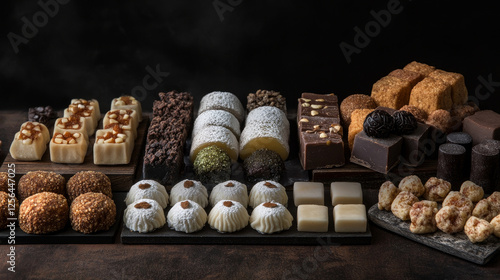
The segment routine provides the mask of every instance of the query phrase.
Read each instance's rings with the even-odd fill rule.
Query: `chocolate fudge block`
[[[367,136],[365,132],[363,131],[356,135],[351,155],[350,161],[378,172],[386,174],[400,162],[400,156],[403,142],[402,137],[395,135],[391,135],[387,138],[375,138]]]
[[[305,170],[320,168],[326,168],[339,167],[345,165],[344,151],[344,147],[341,135],[334,133],[319,131],[303,131],[300,135],[300,148],[299,157],[302,165]]]
[[[447,84],[451,86],[451,94],[453,105],[462,105],[466,103],[468,98],[468,93],[467,89],[465,85],[464,76],[458,73],[448,72],[438,69],[429,74],[429,78],[430,77],[441,80]]]
[[[297,116],[298,120],[306,116],[319,117],[325,117],[334,118],[338,124],[340,121],[340,117],[338,105],[338,99],[336,95],[330,94],[326,95],[310,93],[303,93],[301,98],[298,99],[299,103],[299,107],[297,111]]]
[[[412,87],[410,82],[401,79],[393,76],[385,76],[373,84],[371,96],[377,104],[378,106],[382,106],[392,108],[396,110],[408,104]]]
[[[490,110],[483,110],[477,112],[473,115],[465,118],[463,121],[463,131],[471,135],[473,139],[473,145],[476,145],[482,142],[483,140],[488,139],[500,140],[500,114]]]
[[[417,127],[414,132],[410,134],[402,135],[403,141],[401,154],[402,158],[402,163],[405,165],[415,167],[421,165],[424,161],[426,156],[425,151],[425,145],[431,141],[428,136],[429,136],[430,127],[427,124],[417,123]]]
[[[423,75],[419,73],[402,69],[396,69],[389,73],[388,76],[392,76],[409,82],[411,86],[412,87],[413,87],[424,78],[424,75]]]
[[[451,86],[440,80],[429,77],[427,77],[415,85],[411,91],[410,95],[409,104],[417,107],[425,111],[429,115],[436,110],[440,109],[449,110],[451,109],[453,104],[451,96]]]

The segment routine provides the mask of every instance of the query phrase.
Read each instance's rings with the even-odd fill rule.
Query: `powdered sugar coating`
[[[249,199],[249,204],[253,209],[262,203],[271,201],[275,201],[286,206],[288,201],[288,197],[286,193],[286,189],[279,183],[271,180],[262,181],[255,184],[252,188],[250,192]]]
[[[249,217],[248,213],[246,209],[242,204],[236,201],[228,200],[221,200],[213,207],[208,216],[208,222],[211,227],[219,232],[223,233],[230,232],[234,232],[242,229],[248,225],[249,221]],[[231,207],[225,206],[230,203]]]
[[[216,205],[219,201],[226,200],[237,201],[242,204],[246,208],[248,205],[249,199],[246,185],[234,180],[230,180],[225,182],[217,184],[212,190],[209,199],[212,206]]]
[[[243,106],[239,99],[233,93],[227,92],[215,91],[205,95],[200,102],[200,106],[198,112],[200,114],[207,110],[224,110],[229,112],[237,118],[240,123],[243,123],[245,116],[245,111]]]
[[[208,204],[208,193],[206,187],[202,183],[198,181],[185,179],[179,182],[171,188],[170,200],[171,206],[181,201],[188,200],[193,201],[200,205],[201,207],[205,208]],[[192,186],[186,188],[184,184],[188,181],[192,182]]]
[[[136,183],[132,186],[127,194],[125,201],[126,205],[129,205],[134,202],[140,199],[152,199],[158,202],[161,207],[165,208],[168,206],[169,196],[164,186],[156,181],[152,180],[141,180]],[[148,187],[144,185],[150,185]]]
[[[262,234],[268,234],[278,232],[289,229],[292,225],[293,217],[285,206],[275,201],[271,201],[272,204],[277,205],[273,207],[265,207],[266,202],[264,202],[255,207],[250,217],[250,223],[251,227],[257,231]]]
[[[149,199],[140,199],[129,205],[127,207],[124,212],[124,222],[125,226],[131,230],[143,233],[150,232],[165,225],[166,221],[165,215],[163,210],[159,204],[155,200]],[[151,206],[148,208],[136,208],[135,206],[141,203],[147,203]]]
[[[197,203],[191,200],[184,200],[176,203],[170,210],[167,215],[168,226],[174,230],[189,233],[201,230],[204,226],[207,221],[207,215],[204,209]],[[182,207],[182,203],[188,204],[187,208]]]
[[[224,127],[228,129],[239,139],[241,133],[240,126],[239,122],[234,115],[226,111],[222,110],[207,110],[200,114],[199,114],[194,123],[192,134],[193,137],[202,129],[208,126],[220,126]]]
[[[230,157],[232,161],[236,162],[239,154],[238,145],[238,141],[232,132],[226,128],[221,126],[208,126],[199,131],[193,138],[191,146],[190,155],[191,162],[194,162],[199,151],[204,148],[208,146],[215,145],[224,150]]]

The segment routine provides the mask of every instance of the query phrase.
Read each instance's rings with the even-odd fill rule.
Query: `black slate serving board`
[[[279,233],[269,234],[260,234],[249,226],[240,231],[232,233],[220,233],[210,227],[207,223],[203,229],[194,233],[189,233],[178,232],[169,228],[167,224],[164,227],[149,233],[144,233],[132,232],[124,224],[121,235],[121,242],[124,244],[235,244],[258,245],[331,245],[354,244],[371,244],[371,231],[367,224],[367,231],[363,233],[337,233],[334,231],[333,218],[333,208],[329,199],[329,192],[325,192],[325,201],[328,205],[329,209],[329,230],[325,233],[301,232],[297,231],[297,208],[293,203],[293,196],[291,192],[287,192],[289,199],[288,208],[294,218],[293,224],[290,229]],[[166,216],[170,207],[170,205],[165,211]],[[209,213],[210,207],[204,209]],[[249,214],[251,214],[251,209],[249,206]]]
[[[113,192],[113,199],[117,207],[116,220],[113,226],[108,230],[90,234],[85,234],[74,231],[69,223],[63,230],[54,233],[41,235],[31,234],[27,234],[20,229],[16,221],[15,240],[15,244],[109,244],[115,242],[115,237],[119,230],[125,205],[124,204],[126,193],[122,192]],[[10,233],[8,229],[0,230],[0,244],[7,244]]]
[[[376,203],[369,209],[368,214],[369,219],[376,224],[388,230],[412,240],[436,249],[449,254],[477,264],[484,265],[497,253],[500,246],[500,239],[492,235],[486,241],[479,243],[471,243],[463,231],[456,234],[448,234],[438,230],[437,232],[433,233],[420,235],[412,233],[409,228],[410,222],[401,220],[392,214],[392,212],[379,210]]]

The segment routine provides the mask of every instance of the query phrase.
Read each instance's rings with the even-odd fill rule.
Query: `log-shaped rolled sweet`
[[[279,154],[283,161],[287,159],[289,152],[289,146],[288,142],[290,130],[288,121],[285,114],[279,108],[268,106],[264,106],[252,110],[248,115],[246,123],[240,138],[240,157],[244,159],[251,155],[255,151],[264,148],[271,150]]]
[[[87,150],[88,145],[88,141],[82,133],[78,132],[73,132],[67,131],[63,133],[55,132],[53,137],[49,145],[51,161],[58,163],[73,163],[78,164],[83,163]]]
[[[240,123],[243,123],[245,116],[245,110],[242,104],[238,98],[233,93],[227,92],[215,91],[205,95],[200,102],[200,105],[198,113],[200,114],[208,110],[224,110],[229,112],[237,118]]]
[[[110,130],[96,130],[96,139],[93,152],[94,164],[99,165],[110,165],[127,164],[130,162],[132,150],[131,148],[130,141],[134,141],[132,137],[128,137],[125,133],[121,133],[115,134]]]
[[[50,141],[50,135],[48,130],[46,126],[40,123],[36,122],[26,122],[21,125],[20,131],[15,134],[14,139],[10,147],[10,153],[13,158],[17,160],[28,161],[33,161],[40,160],[45,152],[47,143]]]
[[[231,131],[225,127],[219,126],[208,126],[199,131],[194,137],[191,145],[190,156],[191,162],[194,162],[198,154],[203,148],[214,145],[217,146],[227,153],[233,162],[237,161],[238,157],[238,141]]]
[[[115,98],[112,100],[111,105],[111,110],[118,110],[122,109],[129,110],[135,110],[137,113],[138,118],[138,122],[142,122],[142,107],[140,102],[132,96],[120,96],[122,97]]]

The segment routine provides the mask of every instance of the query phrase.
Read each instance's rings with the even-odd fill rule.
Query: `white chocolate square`
[[[295,206],[298,206],[302,204],[307,204],[324,205],[324,187],[323,183],[317,182],[295,182],[293,187],[293,191],[294,201]]]
[[[88,141],[85,137],[85,135],[79,132],[71,132],[67,131],[63,133],[56,132],[53,137],[50,143],[50,156],[52,162],[61,163],[70,163],[79,164],[84,162],[85,156],[87,152],[88,145]]]
[[[123,137],[114,135],[110,130],[96,130],[96,140],[94,144],[93,154],[94,160],[94,164],[99,165],[112,165],[127,164],[130,162],[132,151],[129,141],[133,141],[132,137]]]
[[[334,207],[333,213],[335,232],[366,232],[367,224],[366,208],[364,204],[339,204]]]
[[[71,133],[79,133],[84,137],[88,144],[89,140],[87,132],[85,119],[84,117],[76,116],[68,116],[70,117],[57,118],[54,124],[54,130],[53,134],[59,133],[63,134],[67,131]]]
[[[40,123],[36,122],[25,122],[20,126],[20,131],[16,133],[13,140],[9,151],[12,157],[17,160],[28,161],[33,161],[40,160],[45,152],[47,147],[47,144],[50,140],[50,135],[48,130],[46,126]]]
[[[304,232],[328,232],[328,206],[314,205],[303,204],[298,206],[297,213],[297,230]]]
[[[103,122],[103,129],[107,129],[117,124],[119,124],[123,130],[127,130],[132,132],[134,139],[137,137],[137,129],[139,121],[137,112],[134,110],[127,110],[121,109],[119,110],[114,110],[108,111],[104,117]]]
[[[362,191],[361,184],[357,182],[331,182],[331,193],[332,205],[335,206],[339,204],[362,204],[363,202]]]
[[[111,105],[111,110],[123,109],[128,110],[134,110],[137,112],[138,118],[138,122],[142,122],[142,110],[141,103],[132,96],[120,96],[122,97],[115,98],[112,100]]]

